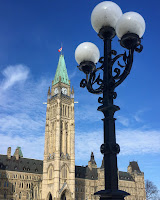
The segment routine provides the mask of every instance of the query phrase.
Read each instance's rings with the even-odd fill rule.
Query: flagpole
[[[61,49],[62,47],[61,56],[62,54],[63,49],[62,46],[62,41],[61,43]]]

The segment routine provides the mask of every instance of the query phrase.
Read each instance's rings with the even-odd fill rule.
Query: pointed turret
[[[101,163],[101,168],[104,168],[104,158],[103,156],[102,165]]]
[[[129,163],[128,170],[129,173],[133,173],[136,172],[141,173],[141,171],[139,167],[137,162],[135,161],[133,161]]]
[[[74,99],[74,89],[72,85],[71,96],[71,98]]]
[[[51,94],[51,91],[49,86],[48,92],[48,96],[52,95]]]
[[[88,167],[93,168],[97,168],[97,165],[95,161],[93,152],[91,152],[91,157],[89,162],[88,163]]]
[[[74,89],[72,85],[71,95],[72,94],[74,94]]]
[[[68,76],[65,62],[64,57],[64,55],[60,55],[58,64],[56,72],[52,85],[54,85],[58,83],[59,82],[61,82],[65,84],[70,85],[70,82]]]
[[[93,151],[92,153],[91,151],[91,156],[90,161],[92,164],[96,164],[94,157]]]

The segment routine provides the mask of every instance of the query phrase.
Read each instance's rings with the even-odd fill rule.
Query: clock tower
[[[73,87],[71,91],[71,89],[64,58],[64,55],[60,55],[58,64],[55,76],[52,82],[52,87],[48,89],[47,109],[46,116],[45,139],[44,157],[43,166],[42,196],[43,200],[75,200],[75,148],[74,146],[75,142],[74,119],[74,92]]]

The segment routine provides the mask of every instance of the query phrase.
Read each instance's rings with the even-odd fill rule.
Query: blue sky
[[[76,165],[86,165],[90,157],[90,152],[94,151],[97,164],[101,165],[102,156],[99,152],[99,147],[103,141],[103,125],[101,120],[104,116],[97,110],[98,104],[97,102],[98,96],[88,93],[86,90],[79,87],[79,83],[83,77],[82,73],[78,71],[76,62],[74,58],[74,52],[76,48],[81,42],[88,41],[95,43],[103,56],[103,43],[99,38],[91,26],[90,20],[90,16],[93,9],[100,1],[93,0],[69,1],[37,0],[33,1],[21,0],[1,0],[0,3],[0,154],[6,154],[8,145],[12,147],[12,155],[17,145],[21,146],[24,157],[39,159],[43,159],[45,119],[46,105],[42,104],[47,100],[47,92],[55,73],[58,62],[59,56],[58,50],[63,42],[63,49],[69,77],[75,90],[75,101],[80,102],[75,107]],[[137,0],[132,1],[124,0],[115,1],[120,6],[123,12],[132,11],[139,12],[144,18],[146,22],[146,30],[142,42],[144,49],[140,54],[136,53],[134,57],[134,63],[130,74],[125,81],[116,89],[118,96],[114,103],[122,109],[116,113],[116,127],[117,141],[121,147],[121,151],[118,157],[118,164],[119,170],[127,171],[128,162],[133,160],[138,161],[140,168],[145,174],[145,178],[152,181],[160,188],[160,127],[159,116],[160,110],[159,77],[160,71],[158,59],[159,57],[159,41],[160,29],[159,24],[160,14],[159,9],[160,5],[159,1],[153,0],[151,4],[151,1]],[[124,52],[124,49],[120,47],[116,36],[113,42],[113,48],[120,53]]]

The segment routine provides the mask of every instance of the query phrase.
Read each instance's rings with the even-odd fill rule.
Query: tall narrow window
[[[28,200],[29,199],[29,195],[27,191],[26,199]]]
[[[21,199],[22,195],[20,191],[19,195],[19,199]]]
[[[67,166],[65,164],[64,167],[62,169],[62,180],[63,178],[65,182],[67,178]]]
[[[68,118],[69,116],[69,105],[68,107]]]
[[[65,123],[65,127],[66,135],[65,148],[66,148],[65,151],[67,154],[68,152],[67,153],[68,149],[68,125],[69,124]]]
[[[35,199],[37,199],[37,187],[35,190]]]
[[[52,167],[49,171],[49,179],[52,179]]]
[[[65,117],[66,115],[66,105],[65,107]]]
[[[62,147],[63,141],[62,143],[63,139],[63,135],[62,137],[63,133],[63,122],[61,120],[60,133],[60,153],[62,153]]]
[[[66,153],[70,153],[68,151],[68,132],[66,130]]]
[[[4,195],[4,199],[7,199],[7,194],[5,190]]]
[[[63,117],[64,115],[64,104],[63,106]]]
[[[12,183],[12,191],[14,194],[15,190],[15,187]]]

